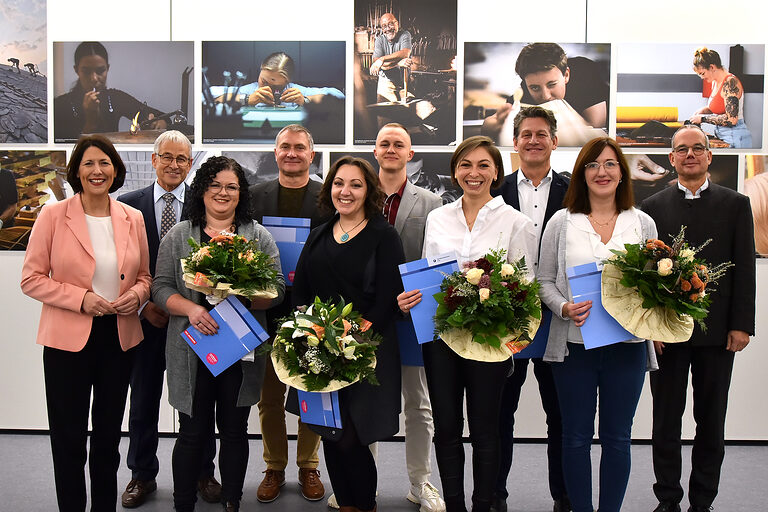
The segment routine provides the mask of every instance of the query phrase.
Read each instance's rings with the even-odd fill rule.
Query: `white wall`
[[[765,43],[764,20],[768,18],[768,5],[748,0],[733,0],[727,10],[738,13],[739,30],[709,30],[707,38],[696,37],[721,14],[723,19],[728,18],[721,1],[705,0],[668,1],[648,0],[642,3],[611,0],[589,0],[588,7],[585,0],[551,0],[536,11],[529,2],[518,0],[458,0],[458,62],[462,63],[463,41],[646,42],[681,42],[701,44]],[[300,15],[290,19],[266,2],[242,2],[217,14],[217,4],[195,0],[174,1],[136,0],[131,2],[103,1],[94,10],[92,1],[72,0],[65,2],[49,0],[48,13],[49,56],[53,41],[117,40],[170,41],[195,41],[195,83],[200,83],[200,40],[346,40],[348,69],[352,62],[352,0],[329,0],[320,4],[314,0],[293,0],[291,8]],[[0,429],[47,429],[41,365],[41,348],[34,343],[40,304],[20,294],[19,285],[23,253],[0,251],[0,308],[4,333],[0,336],[4,357],[0,358]],[[768,410],[761,392],[768,388],[768,376],[761,366],[768,358],[768,318],[758,314],[756,336],[745,352],[736,356],[727,427],[728,439],[768,440]],[[545,436],[544,418],[532,374],[525,385],[516,423],[516,436],[541,438]],[[646,388],[640,402],[632,437],[650,439],[651,418],[650,395]],[[175,424],[172,411],[164,400],[161,429],[172,432]],[[768,286],[758,286],[758,312],[768,305]],[[768,283],[768,261],[759,261],[758,283]],[[693,427],[689,409],[684,426],[684,436],[692,437]],[[254,406],[250,423],[252,433],[258,431],[258,417]],[[457,97],[461,102],[463,84],[459,74]],[[347,126],[351,128],[351,102],[348,102]],[[216,151],[249,148],[216,146]],[[353,90],[350,72],[346,90]],[[457,126],[459,130],[461,112],[458,108]],[[38,148],[55,148],[51,145],[34,145]],[[54,65],[49,57],[49,77]],[[53,96],[52,86],[49,90],[49,105]],[[200,109],[196,92],[195,109]],[[352,130],[347,130],[350,147]]]

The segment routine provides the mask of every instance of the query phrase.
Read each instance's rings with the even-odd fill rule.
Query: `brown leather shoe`
[[[121,501],[123,508],[136,508],[142,505],[146,500],[149,495],[157,489],[157,485],[155,480],[144,481],[135,479],[131,479],[131,480],[122,494]]]
[[[213,475],[199,479],[197,485],[201,498],[208,503],[220,503],[221,499],[221,484],[217,481]]]
[[[257,490],[257,498],[259,502],[266,503],[274,501],[279,495],[281,486],[285,485],[285,472],[277,470],[268,469],[264,471],[265,476]]]
[[[298,477],[302,496],[309,501],[317,501],[322,499],[325,494],[325,490],[320,478],[320,474],[317,469],[307,468],[300,468]]]

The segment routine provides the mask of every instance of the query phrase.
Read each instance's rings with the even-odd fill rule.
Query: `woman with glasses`
[[[697,49],[694,56],[693,69],[701,79],[711,83],[711,94],[706,106],[697,110],[690,120],[694,124],[708,123],[714,125],[716,137],[728,143],[730,148],[753,148],[752,136],[744,120],[744,88],[739,79],[722,66],[721,59],[716,51],[703,47]]]
[[[566,272],[568,268],[601,261],[612,256],[611,249],[622,250],[627,243],[638,243],[657,236],[655,224],[649,216],[635,209],[629,169],[621,149],[613,139],[605,137],[589,141],[579,153],[564,201],[565,208],[554,214],[543,233],[537,277],[541,283],[541,298],[553,312],[544,360],[551,362],[563,422],[563,469],[566,487],[574,512],[593,512],[590,451],[599,396],[599,438],[601,446],[599,507],[600,512],[620,512],[630,472],[630,444],[632,423],[647,369],[657,367],[652,342],[638,339],[586,350],[580,329],[590,315],[591,301],[574,302]]]
[[[177,224],[168,231],[159,248],[155,278],[152,290],[153,300],[170,313],[166,346],[167,374],[169,402],[179,413],[179,434],[173,451],[174,505],[178,512],[194,510],[204,445],[213,430],[214,416],[220,435],[219,465],[221,476],[221,499],[226,511],[238,511],[248,460],[247,424],[251,406],[258,401],[264,372],[264,356],[256,356],[253,361],[239,361],[215,378],[179,334],[191,324],[205,335],[217,333],[218,326],[209,313],[211,307],[202,293],[187,289],[179,261],[190,253],[189,237],[200,243],[206,243],[222,232],[236,233],[248,239],[257,239],[259,249],[273,258],[273,266],[278,272],[278,297],[274,299],[252,299],[249,305],[258,321],[264,326],[266,321],[263,310],[278,304],[283,299],[284,285],[276,244],[267,230],[252,219],[249,210],[248,186],[242,168],[235,160],[221,156],[209,158],[198,170],[192,183],[187,207],[188,219]]]

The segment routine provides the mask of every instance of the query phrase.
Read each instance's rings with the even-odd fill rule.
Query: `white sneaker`
[[[327,506],[330,508],[339,510],[340,508],[337,501],[334,492],[334,494],[331,494],[327,501]]]
[[[424,482],[416,486],[412,485],[406,498],[413,503],[420,504],[419,512],[445,512],[446,506],[437,489],[429,482]]]

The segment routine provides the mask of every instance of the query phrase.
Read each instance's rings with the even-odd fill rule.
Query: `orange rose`
[[[697,293],[695,293],[690,295],[690,299],[694,302],[695,302],[699,299],[700,295]]]
[[[704,283],[695,272],[692,276],[691,279],[691,283],[695,289],[701,289],[704,287]]]
[[[681,287],[682,291],[687,292],[691,290],[691,283],[688,281],[684,279],[682,279],[681,282]]]

